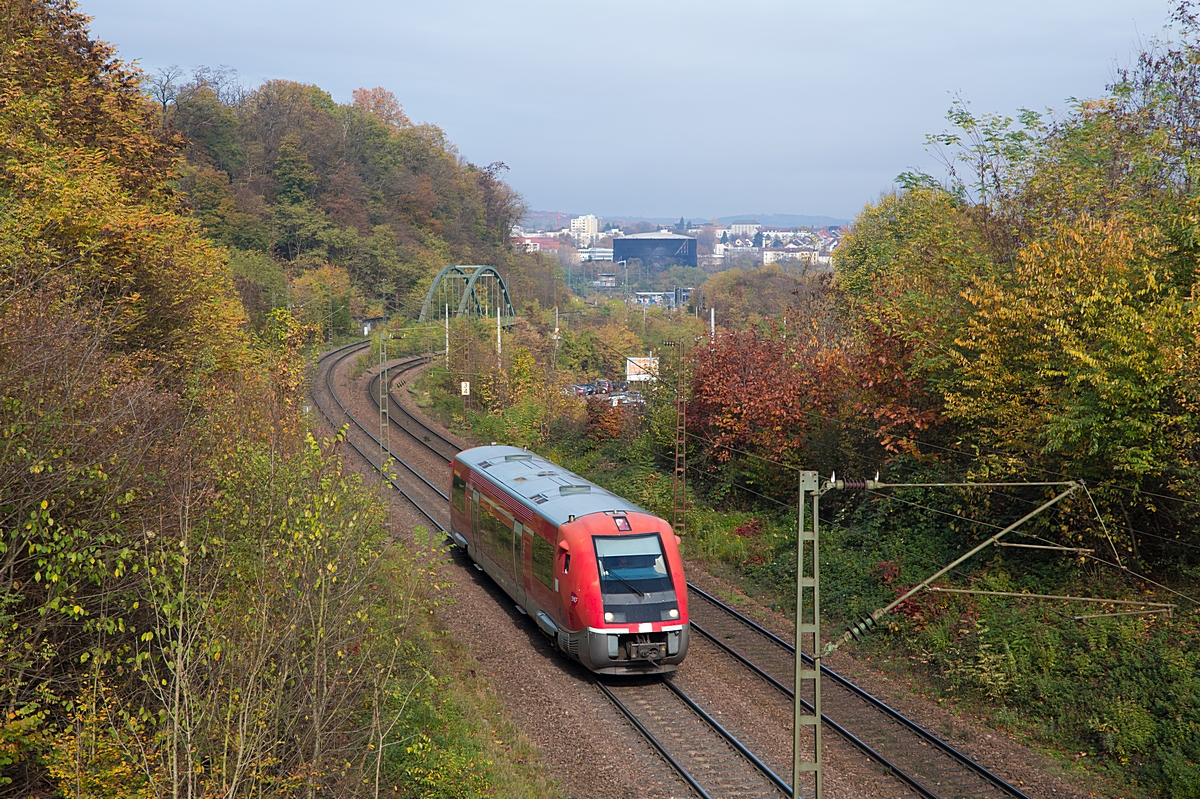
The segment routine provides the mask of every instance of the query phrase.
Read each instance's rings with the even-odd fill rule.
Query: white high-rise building
[[[570,232],[580,247],[591,247],[595,240],[599,238],[599,219],[595,216],[591,214],[570,219]]]

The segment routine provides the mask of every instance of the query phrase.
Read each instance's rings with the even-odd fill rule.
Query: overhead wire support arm
[[[928,591],[938,593],[947,593],[994,596],[1028,599],[1039,599],[1127,606],[1136,606],[1142,609],[1122,612],[1074,616],[1073,620],[1124,615],[1143,615],[1157,613],[1165,613],[1169,616],[1173,615],[1173,611],[1178,608],[1178,604],[1133,600],[1122,600],[1094,597],[1083,597],[983,590],[979,589],[960,589],[931,586]]]
[[[823,654],[828,655],[844,644],[860,636],[875,626],[879,619],[890,613],[916,594],[929,588],[933,582],[988,547],[998,542],[1001,538],[1060,502],[1084,486],[1079,480],[1059,483],[1026,483],[1017,485],[1067,485],[1066,489],[990,537],[913,587],[891,603],[874,611],[849,629],[839,638],[826,645]],[[912,487],[913,484],[884,484],[876,480],[861,481],[862,487],[868,489],[888,487]],[[826,482],[829,488],[859,487],[858,481],[840,481],[832,479]],[[941,485],[976,486],[986,486],[986,483],[941,484]]]
[[[1078,481],[1005,482],[941,482],[919,483],[887,483],[876,480],[839,480],[831,478],[830,483],[830,488],[843,489],[875,490],[890,488],[931,488],[954,487],[1034,487],[1070,486],[1083,487]]]

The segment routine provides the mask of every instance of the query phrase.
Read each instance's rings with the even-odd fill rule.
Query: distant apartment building
[[[721,248],[721,252],[724,258],[744,258],[748,256],[758,258],[761,248],[754,243],[754,233],[738,235],[731,235]]]
[[[810,231],[791,229],[762,229],[760,232],[764,246],[785,246],[789,244],[794,244],[802,246],[814,244],[818,241]]]
[[[569,231],[572,236],[581,248],[591,247],[599,236],[599,219],[595,216],[591,214],[570,219]]]
[[[728,232],[730,237],[746,237],[753,238],[763,226],[756,222],[737,222],[728,226]]]
[[[815,265],[819,256],[818,251],[812,248],[787,247],[779,248],[763,248],[762,253],[763,264],[786,262],[804,262]]]
[[[613,248],[586,247],[579,249],[580,262],[613,262]]]

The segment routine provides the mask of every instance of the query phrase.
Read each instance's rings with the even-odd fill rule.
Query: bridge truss
[[[490,265],[451,265],[441,270],[434,279],[423,302],[419,320],[425,322],[440,320],[447,316],[456,317],[471,316],[496,318],[498,311],[502,322],[507,325],[516,315],[509,291],[498,271]]]

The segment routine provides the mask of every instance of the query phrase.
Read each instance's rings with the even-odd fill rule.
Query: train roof
[[[580,517],[594,513],[617,511],[649,513],[644,509],[540,456],[518,447],[495,445],[472,448],[459,452],[456,459],[518,499],[532,511],[553,524],[560,525],[567,523],[570,516]]]

